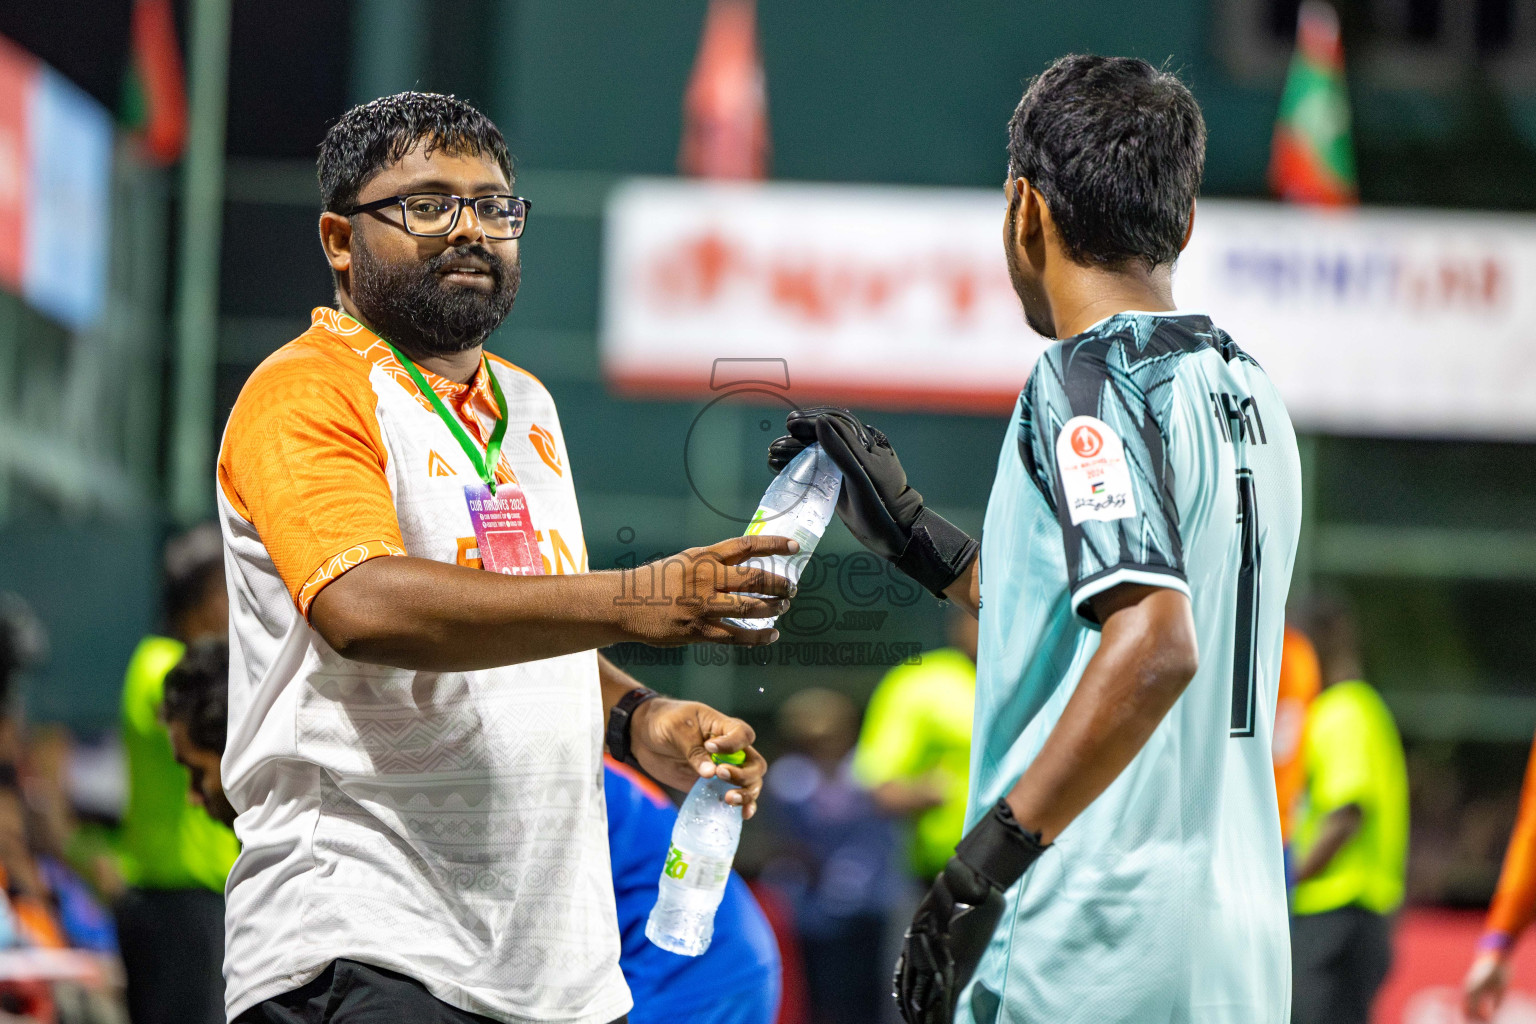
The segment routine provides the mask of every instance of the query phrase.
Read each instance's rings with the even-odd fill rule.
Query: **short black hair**
[[[417,143],[425,140],[427,156],[439,149],[451,155],[486,155],[493,158],[511,183],[513,179],[512,163],[503,136],[489,118],[468,103],[451,95],[406,91],[352,107],[331,126],[320,145],[317,172],[325,211],[343,213],[355,206],[362,188],[383,169],[402,158]]]
[[[1024,177],[1042,195],[1069,257],[1078,263],[1117,266],[1136,260],[1152,267],[1175,261],[1180,251],[1203,173],[1206,131],[1201,111],[1192,94],[1176,75],[1136,58],[1070,55],[1058,59],[1030,82],[1009,123],[1009,181]]]
[[[221,531],[215,523],[203,523],[173,538],[167,543],[164,554],[164,601],[167,618],[173,627],[180,617],[203,603],[214,586],[222,587],[224,582],[224,566]]]
[[[190,645],[182,658],[165,677],[162,716],[167,723],[179,722],[186,728],[189,739],[198,746],[222,754],[226,744],[228,708],[228,645],[223,639],[205,638]]]

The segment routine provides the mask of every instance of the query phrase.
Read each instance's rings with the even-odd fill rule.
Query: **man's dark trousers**
[[[120,953],[124,966],[129,1017],[132,1024],[223,1024],[225,1017],[223,969],[225,900],[221,893],[205,889],[128,889],[115,908]]]
[[[1293,973],[1292,1024],[1369,1024],[1371,1005],[1391,966],[1392,918],[1354,905],[1317,914],[1292,916],[1291,924]]]
[[[446,1004],[432,996],[421,983],[399,973],[350,960],[335,960],[317,978],[301,988],[264,1001],[240,1014],[234,1024],[452,1024],[498,1024],[491,1018],[471,1013]],[[625,1016],[612,1024],[626,1024]]]

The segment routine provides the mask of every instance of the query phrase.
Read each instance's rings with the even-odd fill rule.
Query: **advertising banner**
[[[604,373],[613,387],[630,394],[707,395],[716,359],[783,359],[795,393],[876,407],[1005,415],[1047,341],[1028,330],[1009,281],[1003,253],[1004,190],[793,184],[731,184],[641,179],[615,190],[607,213],[602,345]],[[1199,203],[1193,238],[1175,273],[1175,297],[1180,309],[1208,313],[1272,374],[1300,428],[1344,433],[1527,438],[1536,431],[1536,217],[1376,210],[1326,211],[1273,204],[1209,200]]]
[[[95,319],[104,303],[110,221],[110,174],[114,128],[108,112],[75,85],[5,38],[0,37],[0,285],[71,328],[85,327]]]

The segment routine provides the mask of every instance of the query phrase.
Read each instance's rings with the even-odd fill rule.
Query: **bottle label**
[[[732,863],[731,858],[722,858],[699,854],[680,848],[675,843],[670,846],[662,874],[690,888],[705,890],[720,890],[724,888],[728,879]]]

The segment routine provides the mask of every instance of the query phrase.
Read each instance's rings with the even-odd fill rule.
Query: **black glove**
[[[777,473],[807,445],[818,442],[845,476],[836,509],[847,528],[867,548],[890,562],[942,600],[944,590],[968,567],[980,548],[975,540],[924,506],[922,495],[907,484],[905,472],[883,432],[863,424],[847,409],[823,407],[790,412],[785,422],[789,434],[771,443],[767,464]]]
[[[1045,850],[1038,833],[1027,833],[1015,820],[1006,802],[1000,800],[993,810],[966,835],[920,905],[905,936],[894,979],[894,994],[900,1014],[908,1024],[951,1024],[959,996],[971,978],[995,930],[1004,908],[1004,893]]]

